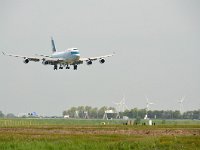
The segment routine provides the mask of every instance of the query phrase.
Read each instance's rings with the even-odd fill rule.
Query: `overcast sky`
[[[32,56],[39,54],[51,55],[51,49],[50,37],[53,35],[57,49],[61,51],[71,47],[78,47],[82,57],[96,56],[108,54],[115,52],[116,56],[106,59],[106,64],[100,64],[97,60],[91,67],[85,64],[78,66],[78,71],[70,70],[62,70],[54,71],[52,66],[45,66],[40,63],[31,62],[25,65],[22,59],[18,58],[7,57],[0,55],[1,72],[0,75],[0,109],[5,113],[11,112],[15,114],[35,111],[39,114],[44,115],[61,115],[63,110],[67,109],[73,106],[87,105],[95,107],[108,106],[114,106],[112,102],[120,101],[124,94],[129,108],[145,108],[146,102],[145,96],[148,96],[150,101],[155,103],[150,109],[178,110],[179,106],[177,102],[181,96],[186,96],[184,103],[184,111],[198,109],[200,108],[200,11],[200,0],[103,0],[59,0],[55,1],[51,0],[0,0],[0,50],[8,53]]]

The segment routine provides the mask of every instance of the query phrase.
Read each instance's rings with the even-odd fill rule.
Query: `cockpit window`
[[[79,52],[77,51],[72,51],[71,53],[72,55],[79,54]]]

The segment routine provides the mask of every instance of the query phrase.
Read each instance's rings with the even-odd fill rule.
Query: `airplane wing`
[[[40,62],[38,61],[42,60],[42,63],[47,64],[54,64],[63,63],[63,59],[51,58],[50,56],[40,55],[39,55],[36,57],[23,56],[19,55],[8,54],[4,52],[3,53],[2,51],[3,55],[15,57],[19,58],[23,58],[25,63],[28,63],[29,61]]]
[[[94,61],[100,59],[102,59],[113,56],[115,53],[111,54],[102,56],[94,57],[84,58],[80,58],[80,61]]]
[[[30,57],[18,55],[8,54],[4,52],[3,53],[2,51],[3,55],[15,57],[26,59],[30,60],[28,61],[33,61],[37,62],[41,60],[39,57]]]
[[[43,65],[54,65],[54,70],[57,70],[57,65],[61,64],[60,65],[59,69],[61,69],[67,65],[66,69],[69,69],[68,65],[72,65],[74,66],[74,70],[78,69],[77,68],[77,65],[82,64],[83,64],[83,60],[84,61],[88,64],[86,65],[91,65],[92,63],[92,61],[99,60],[99,61],[101,64],[105,62],[105,59],[104,58],[110,57],[114,55],[114,53],[112,54],[101,56],[95,57],[81,58],[77,60],[73,61],[69,61],[63,58],[53,58],[50,56],[42,55],[38,55],[34,57],[25,56],[10,54],[8,54],[4,52],[3,53],[2,51],[3,55],[15,57],[19,58],[23,58],[24,60],[22,61],[26,64],[30,62],[28,61],[32,61],[37,62],[41,61]]]
[[[38,54],[36,54],[34,55],[44,57],[51,58],[51,56]]]

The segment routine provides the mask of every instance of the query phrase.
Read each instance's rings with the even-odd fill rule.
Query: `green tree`
[[[15,114],[9,113],[5,116],[8,118],[15,118],[17,116],[13,115]]]
[[[100,108],[98,112],[98,118],[101,118],[102,119],[104,114],[107,109],[108,111],[108,107],[104,106]]]
[[[138,117],[143,118],[145,117],[146,113],[146,109],[140,109],[138,112]]]
[[[1,110],[0,113],[0,118],[3,118],[5,116]]]
[[[92,108],[91,106],[85,106],[85,107],[84,111],[88,112],[89,118],[92,118],[91,114]]]
[[[131,109],[132,114],[132,118],[138,118],[138,108],[133,108],[135,109]]]
[[[78,106],[77,111],[78,109],[79,116],[80,118],[84,118],[84,114],[85,108],[84,106]]]
[[[73,118],[75,117],[75,111],[78,109],[76,107],[72,107],[68,110],[67,111],[65,114],[68,115]]]
[[[198,110],[193,111],[193,119],[200,119],[200,109]]]
[[[181,117],[180,111],[176,110],[173,112],[173,118],[176,119],[180,119]]]
[[[64,115],[62,116],[68,115],[68,113],[66,109],[65,112],[64,110],[62,114]]]
[[[98,118],[98,108],[96,107],[91,109],[89,117],[92,118]]]

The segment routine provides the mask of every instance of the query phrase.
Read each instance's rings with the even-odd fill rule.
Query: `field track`
[[[53,134],[60,135],[69,135],[94,134],[104,134],[102,135],[111,134],[132,135],[150,135],[154,136],[161,135],[187,135],[200,136],[200,127],[196,126],[192,127],[184,127],[178,126],[180,127],[174,127],[170,126],[165,128],[157,126],[153,127],[147,126],[148,127],[138,126],[134,127],[130,126],[131,127],[123,126],[74,126],[76,127],[68,126],[39,126],[37,127],[33,126],[31,127],[1,127],[0,130],[0,134],[25,134],[42,136],[43,135],[49,135]]]

